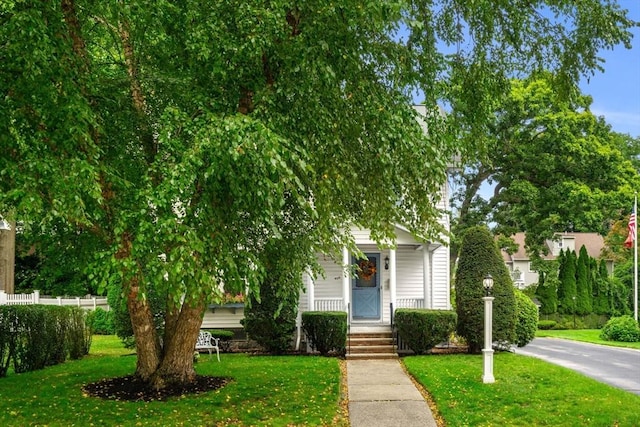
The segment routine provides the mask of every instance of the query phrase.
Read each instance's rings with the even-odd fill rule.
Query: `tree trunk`
[[[161,349],[153,320],[153,316],[148,300],[140,298],[139,291],[138,279],[134,279],[128,284],[127,303],[136,344],[137,358],[136,375],[145,381],[149,380],[160,364]]]
[[[185,302],[181,308],[176,322],[172,322],[172,330],[166,333],[167,340],[164,344],[164,351],[160,365],[150,379],[150,383],[154,389],[158,390],[169,386],[185,384],[194,381],[196,374],[193,365],[193,357],[195,345],[202,322],[204,311],[206,306],[204,296],[194,305]]]

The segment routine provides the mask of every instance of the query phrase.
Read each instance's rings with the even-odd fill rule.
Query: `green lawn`
[[[538,330],[536,333],[536,337],[552,337],[592,343],[613,346],[631,348],[640,349],[640,342],[622,342],[606,341],[599,338],[600,330],[596,329],[578,329],[576,330]]]
[[[234,381],[219,390],[195,396],[185,396],[162,402],[126,402],[110,401],[84,396],[81,390],[82,385],[104,378],[128,375],[134,371],[135,359],[130,350],[123,349],[116,338],[95,336],[90,355],[79,361],[71,361],[39,371],[22,374],[12,374],[0,380],[0,426],[46,425],[51,426],[91,425],[102,426],[134,425],[169,426],[231,425],[236,426],[322,426],[346,426],[349,422],[341,415],[340,364],[339,359],[309,356],[289,357],[250,356],[242,354],[221,354],[222,363],[204,354],[196,366],[199,374],[234,377]]]
[[[564,368],[549,364],[538,359],[510,353],[497,353],[494,360],[494,374],[497,381],[493,384],[482,384],[482,355],[411,356],[403,359],[408,370],[431,394],[440,413],[448,426],[622,426],[640,426],[640,396],[611,387]]]

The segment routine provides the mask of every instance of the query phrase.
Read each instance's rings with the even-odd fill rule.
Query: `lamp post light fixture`
[[[485,292],[485,297],[483,297],[485,314],[484,319],[484,336],[485,340],[483,352],[483,383],[494,383],[495,379],[493,373],[493,354],[494,352],[492,348],[492,303],[494,299],[492,295],[492,290],[494,282],[491,275],[487,274],[483,280],[483,285]]]

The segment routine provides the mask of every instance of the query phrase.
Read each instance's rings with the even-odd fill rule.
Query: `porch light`
[[[486,296],[490,296],[493,288],[494,281],[491,275],[487,274],[484,278],[483,281],[483,285],[485,292]]]
[[[388,270],[389,268],[389,258],[387,255],[384,260],[384,266],[385,270]]]

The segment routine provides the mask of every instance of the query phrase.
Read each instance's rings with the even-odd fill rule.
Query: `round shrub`
[[[629,315],[623,315],[625,316],[615,317],[610,319],[601,330],[600,337],[605,340],[609,341],[628,342],[640,342],[640,328],[637,322]]]
[[[331,312],[311,311],[302,313],[302,327],[306,336],[309,340],[312,348],[318,351],[323,355],[328,355],[332,350],[340,354],[344,354],[346,345],[347,331],[347,313],[343,312]]]
[[[532,341],[535,336],[538,323],[538,309],[531,299],[521,291],[516,289],[515,291],[516,303],[516,313],[517,317],[516,328],[516,344],[518,347],[522,347]]]
[[[538,329],[543,330],[550,330],[556,327],[557,323],[556,321],[552,320],[541,320],[539,321],[538,322]]]
[[[447,340],[456,327],[457,315],[454,311],[442,310],[412,309],[398,309],[395,313],[395,323],[401,340],[416,354],[425,354],[435,346]]]

